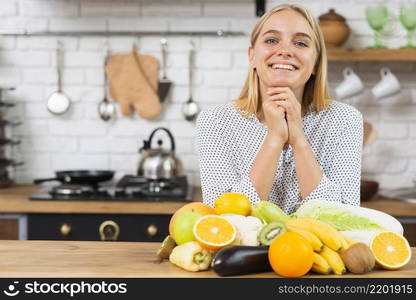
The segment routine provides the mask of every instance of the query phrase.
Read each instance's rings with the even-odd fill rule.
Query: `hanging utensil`
[[[161,102],[165,102],[164,101],[166,97],[169,92],[172,83],[167,77],[167,39],[163,38],[162,38],[160,42],[161,43],[162,57],[162,69],[163,75],[161,79],[159,80],[158,91],[158,95]]]
[[[62,49],[61,50],[62,45],[61,42],[58,42],[56,53],[57,80],[57,91],[53,93],[48,97],[47,104],[47,109],[53,114],[57,115],[61,115],[65,113],[69,109],[71,101],[70,101],[69,97],[62,92],[62,62],[63,64]]]
[[[106,67],[109,59],[109,53],[110,52],[106,51],[104,63],[104,98],[98,105],[98,112],[102,120],[107,121],[111,119],[114,115],[115,111],[115,107],[113,103],[108,100],[108,80],[106,71]]]
[[[378,133],[371,123],[365,122],[364,121],[363,128],[363,132],[364,130],[363,136],[364,134],[363,141],[363,147],[365,148],[369,146],[374,143],[378,136]]]
[[[189,55],[189,93],[190,95],[188,101],[183,104],[182,111],[184,116],[187,121],[194,121],[197,116],[200,110],[199,105],[194,101],[192,96],[193,80],[194,58],[195,49],[194,44],[191,40],[191,45]]]

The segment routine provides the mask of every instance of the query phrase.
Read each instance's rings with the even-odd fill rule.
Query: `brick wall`
[[[108,123],[101,121],[97,113],[97,104],[103,97],[103,48],[107,43],[113,52],[129,51],[134,41],[138,43],[141,51],[161,58],[159,36],[136,37],[0,37],[0,85],[10,85],[18,87],[15,91],[6,93],[5,98],[18,104],[8,115],[23,120],[25,124],[14,129],[13,135],[23,140],[22,144],[13,149],[14,156],[25,161],[25,166],[17,168],[15,176],[19,183],[29,183],[32,179],[53,175],[53,171],[59,169],[92,168],[115,169],[118,175],[135,172],[138,156],[137,150],[155,127],[165,126],[171,129],[176,139],[178,153],[192,182],[199,185],[198,163],[194,145],[195,127],[181,117],[181,105],[189,96],[187,84],[187,52],[190,38],[181,36],[169,37],[168,77],[174,81],[174,86],[164,106],[162,114],[154,121],[148,121],[137,116],[126,118],[120,116]],[[134,30],[215,30],[220,29],[249,32],[257,19],[254,15],[254,0],[221,1],[217,0],[157,0],[2,0],[0,4],[0,29],[52,30],[59,31],[107,30],[111,31]],[[342,69],[350,65],[366,83],[366,90],[363,94],[344,101],[357,107],[379,132],[379,137],[375,144],[364,151],[363,176],[381,181],[382,188],[411,185],[416,169],[416,80],[414,63],[330,63],[330,87],[334,88],[342,79]],[[205,109],[236,98],[246,74],[248,36],[223,38],[196,36],[193,40],[197,48],[194,97]],[[316,17],[333,7],[347,18],[353,32],[346,46],[365,47],[372,43],[372,34],[364,18],[364,5],[374,1],[352,0],[343,1],[302,0],[297,2],[309,7]],[[48,95],[56,89],[55,48],[58,40],[63,42],[65,51],[63,82],[64,92],[73,100],[69,113],[59,117],[48,114],[45,105]],[[372,98],[370,90],[379,78],[378,71],[383,66],[389,66],[404,84],[400,95],[377,101]],[[405,34],[396,17],[385,33],[384,41],[391,47],[397,47],[405,43]],[[397,14],[397,4],[393,1],[387,1],[392,13]],[[282,2],[268,0],[269,7]]]

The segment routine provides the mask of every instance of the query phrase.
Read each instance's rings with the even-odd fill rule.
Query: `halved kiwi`
[[[258,238],[260,243],[265,246],[269,246],[273,240],[283,233],[287,231],[285,224],[276,221],[268,224],[263,227],[259,234]]]
[[[163,241],[161,245],[157,251],[157,255],[160,260],[167,259],[168,259],[174,247],[176,247],[176,245],[175,241],[172,237],[168,235]]]

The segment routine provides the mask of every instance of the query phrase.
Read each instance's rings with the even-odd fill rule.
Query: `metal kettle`
[[[139,150],[141,157],[138,164],[138,175],[151,180],[169,180],[178,177],[182,175],[182,164],[175,154],[175,142],[172,133],[166,128],[160,127],[153,130],[148,140],[143,140],[143,146]],[[162,148],[163,141],[159,139],[157,142],[159,148],[152,148],[151,145],[154,134],[160,130],[165,131],[169,136],[172,149],[168,150]]]

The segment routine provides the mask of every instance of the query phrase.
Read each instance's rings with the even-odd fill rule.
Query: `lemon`
[[[227,192],[221,195],[214,201],[215,207],[215,211],[217,215],[226,214],[237,214],[245,216],[249,215],[251,211],[251,205],[250,200],[245,194]]]

